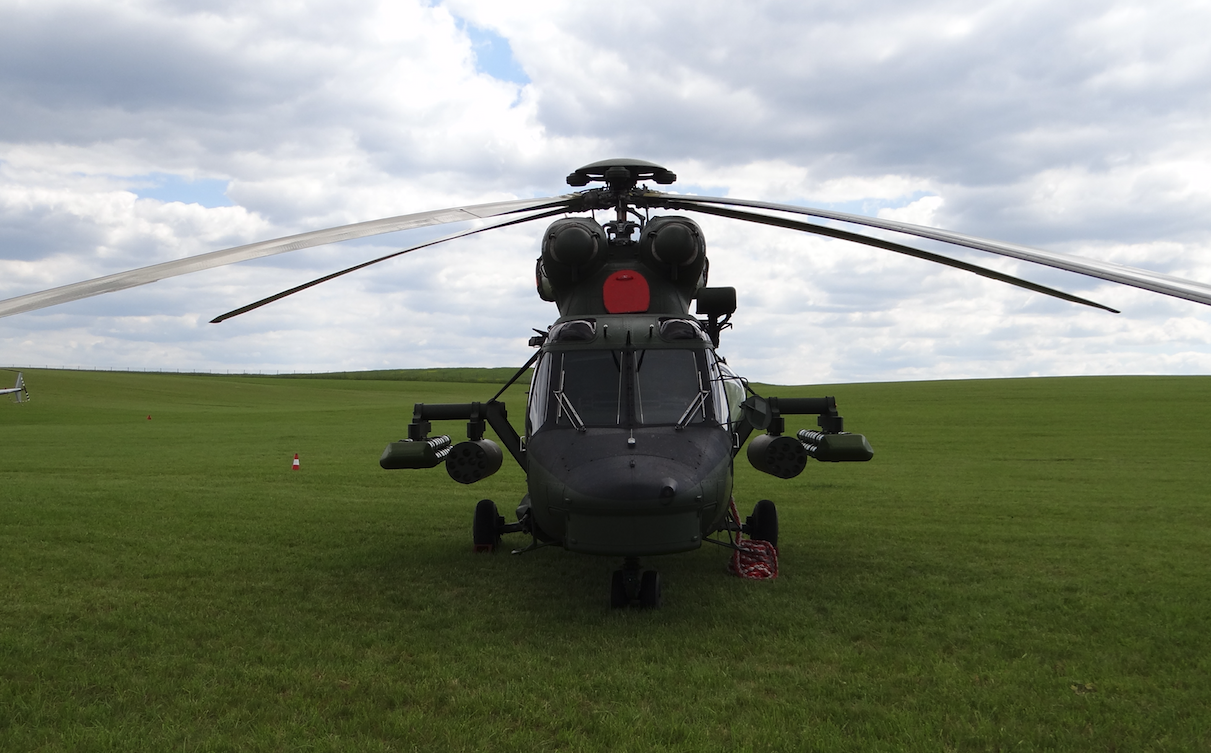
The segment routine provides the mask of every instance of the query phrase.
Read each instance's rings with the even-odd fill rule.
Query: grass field
[[[510,511],[525,487],[515,465],[471,488],[452,483],[442,470],[385,472],[376,463],[385,443],[403,436],[413,402],[487,400],[491,384],[397,380],[168,375],[26,370],[32,403],[0,403],[0,751],[453,750],[1175,750],[1211,749],[1211,465],[1211,378],[1078,378],[778,388],[778,395],[836,394],[848,428],[868,435],[877,453],[870,464],[811,464],[799,479],[780,482],[737,462],[737,499],[743,513],[761,496],[777,501],[781,520],[781,578],[747,583],[726,574],[726,552],[715,547],[645,562],[663,573],[664,609],[610,611],[606,587],[616,561],[545,549],[521,557],[472,555],[469,528],[474,502],[488,496]],[[524,396],[518,387],[506,398],[519,426]]]

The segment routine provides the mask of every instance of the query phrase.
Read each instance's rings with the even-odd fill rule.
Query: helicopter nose
[[[689,426],[679,429],[671,427],[643,427],[636,430],[546,431],[532,436],[528,449],[530,481],[535,521],[569,550],[602,555],[645,556],[695,550],[719,519],[731,489],[731,435],[717,426]]]
[[[541,489],[551,489],[554,507],[593,513],[644,514],[655,512],[654,508],[695,508],[715,503],[719,481],[728,477],[731,460],[731,435],[718,427],[691,426],[681,429],[670,427],[644,427],[636,430],[544,431],[532,437],[528,450],[531,473],[550,480],[538,483]]]
[[[586,501],[594,499],[645,504],[658,503],[666,505],[676,501],[680,493],[690,492],[702,482],[701,472],[672,459],[648,455],[631,454],[627,456],[620,456],[592,459],[568,470],[564,480],[567,490],[574,496]]]

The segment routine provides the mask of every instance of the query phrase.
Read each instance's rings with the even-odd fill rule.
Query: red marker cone
[[[292,466],[292,470],[300,470],[300,463],[298,454],[296,453],[294,456]]]
[[[150,415],[148,415],[147,418],[148,421],[152,420],[152,416]]]

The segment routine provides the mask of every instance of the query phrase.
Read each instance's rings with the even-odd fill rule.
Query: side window
[[[551,389],[550,380],[551,363],[555,358],[551,353],[541,355],[535,369],[529,393],[529,403],[527,417],[527,435],[531,436],[545,424],[548,413],[549,398]]]
[[[716,408],[716,415],[721,417],[721,423],[735,424],[741,417],[741,404],[745,398],[746,393],[742,380],[723,363],[712,352],[709,358],[711,365],[712,395]]]

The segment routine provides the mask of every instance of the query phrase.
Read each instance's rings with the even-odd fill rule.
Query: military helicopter
[[[0,389],[0,395],[13,395],[17,403],[28,401],[30,399],[28,389],[25,384],[22,372],[18,372],[15,386],[11,388]]]
[[[527,491],[516,508],[516,521],[508,524],[492,500],[480,500],[473,513],[472,542],[476,551],[497,551],[505,534],[527,534],[531,542],[517,553],[554,545],[575,552],[624,558],[610,582],[611,606],[659,607],[662,601],[659,573],[641,569],[638,558],[694,550],[706,542],[732,549],[734,570],[776,575],[778,523],[775,503],[762,499],[742,521],[733,503],[733,461],[743,447],[754,468],[782,479],[798,476],[811,458],[821,462],[864,462],[874,457],[866,437],[846,432],[834,398],[760,397],[716,352],[738,304],[734,287],[708,287],[709,268],[702,228],[685,215],[653,215],[654,210],[695,212],[838,238],[939,263],[1060,299],[1117,313],[1108,306],[990,269],[890,241],[799,219],[809,217],[891,231],[1007,256],[1211,305],[1211,285],[1118,265],[889,220],[763,201],[671,194],[639,184],[672,185],[677,176],[661,165],[634,159],[612,159],[585,165],[567,176],[569,186],[604,185],[559,196],[442,209],[309,232],[169,262],[1,301],[1,317],[212,267],[328,243],[430,225],[497,217],[503,220],[389,254],[301,285],[216,317],[217,323],[348,273],[446,240],[559,215],[544,233],[536,270],[537,295],[559,308],[556,322],[529,340],[536,352],[508,383],[486,402],[415,405],[405,439],[388,444],[379,462],[386,469],[428,469],[443,464],[454,481],[472,484],[500,470],[506,449],[527,475]],[[500,395],[533,366],[522,433],[509,420]],[[449,435],[431,436],[433,421],[466,420],[467,440],[455,444]],[[786,415],[816,416],[817,428],[786,435]],[[483,436],[490,425],[505,448]],[[614,214],[603,224],[594,219],[598,211]]]

